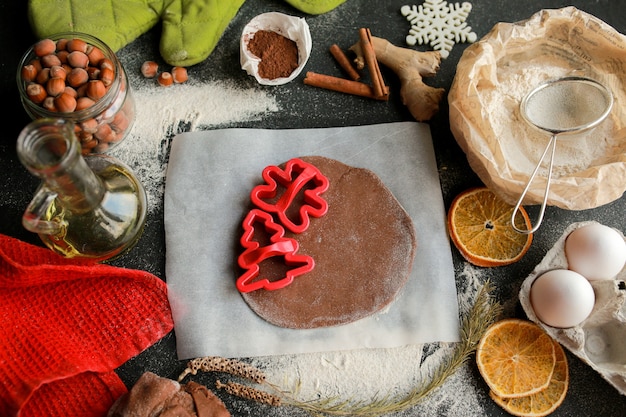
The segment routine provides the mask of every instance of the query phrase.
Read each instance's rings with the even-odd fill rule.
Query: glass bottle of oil
[[[83,257],[102,261],[119,255],[136,243],[143,229],[146,216],[146,192],[130,168],[115,158],[105,155],[82,156],[80,144],[74,133],[74,124],[68,120],[44,118],[30,123],[21,132],[17,141],[18,156],[22,164],[34,175],[43,180],[23,215],[22,222],[27,230],[37,233],[45,244],[54,251],[67,257]]]

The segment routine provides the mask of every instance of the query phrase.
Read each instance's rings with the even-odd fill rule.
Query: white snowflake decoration
[[[407,44],[411,46],[417,44],[430,44],[435,50],[439,50],[442,58],[447,58],[455,43],[462,42],[476,42],[477,36],[465,22],[472,8],[471,3],[467,2],[450,4],[442,0],[425,0],[424,4],[419,6],[402,6],[401,12],[412,25],[406,38]]]

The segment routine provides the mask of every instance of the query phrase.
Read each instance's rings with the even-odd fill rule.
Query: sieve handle
[[[552,173],[553,164],[555,155],[557,135],[555,133],[551,138],[534,170],[529,179],[527,184],[514,208],[511,218],[511,222],[512,226],[517,232],[525,234],[531,234],[538,230],[542,222],[546,208],[548,196]],[[549,150],[551,150],[551,153],[548,172],[548,176],[540,211],[535,226],[528,230],[519,229],[515,224],[515,218],[524,198],[526,195],[537,173]]]

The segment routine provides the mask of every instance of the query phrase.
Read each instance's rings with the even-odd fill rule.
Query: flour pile
[[[136,88],[132,92],[136,103],[136,115],[134,124],[128,137],[109,153],[129,166],[135,173],[144,186],[148,197],[148,207],[150,212],[161,204],[164,189],[166,169],[170,143],[176,134],[183,132],[210,128],[259,119],[265,114],[278,111],[279,107],[273,97],[260,90],[239,88],[229,83],[221,82],[199,83],[191,82],[166,88],[151,86]]]
[[[389,349],[370,349],[254,358],[252,364],[263,371],[269,381],[278,385],[285,391],[292,392],[302,401],[313,401],[325,399],[367,403],[374,399],[405,398],[413,389],[421,387],[430,381],[434,372],[454,353],[455,343],[429,343]],[[442,386],[423,399],[411,412],[417,415],[444,415],[451,417],[483,416],[484,411],[479,399],[483,388],[476,382],[472,363],[468,362],[447,378]],[[457,289],[460,314],[467,314],[472,307],[477,294],[485,282],[484,273],[479,269],[465,263],[465,268],[459,273],[463,288]],[[287,416],[293,409],[285,408]]]

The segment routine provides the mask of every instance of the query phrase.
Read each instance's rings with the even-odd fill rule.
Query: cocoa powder
[[[261,60],[258,67],[259,76],[266,79],[272,79],[288,77],[298,66],[298,50],[296,42],[285,37],[275,32],[267,30],[258,30],[248,44],[249,51]]]

